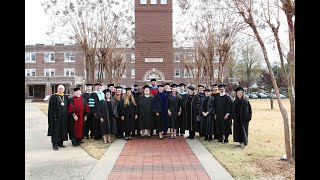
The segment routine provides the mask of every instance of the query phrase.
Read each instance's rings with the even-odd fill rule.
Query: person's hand
[[[135,119],[138,119],[138,115],[135,115]]]
[[[76,122],[78,119],[78,118],[75,114],[74,119]]]
[[[103,122],[105,120],[102,118],[100,118],[100,121]]]
[[[171,116],[172,114],[170,110],[168,110],[168,115]]]
[[[87,116],[85,116],[84,119],[85,122],[87,120]]]
[[[224,120],[227,120],[229,116],[227,113],[224,117]]]
[[[161,114],[157,113],[156,112],[156,116],[159,116]]]
[[[121,120],[124,120],[124,116],[121,116]]]
[[[181,115],[181,111],[179,111],[178,114],[179,117]]]

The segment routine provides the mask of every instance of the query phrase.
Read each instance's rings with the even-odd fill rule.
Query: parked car
[[[249,96],[250,99],[258,99],[258,98],[257,94],[254,93],[250,93]]]
[[[264,93],[258,93],[258,97],[261,99],[265,99],[268,98],[266,94]]]

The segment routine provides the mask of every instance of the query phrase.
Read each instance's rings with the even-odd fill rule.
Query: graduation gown
[[[201,104],[199,109],[200,125],[200,133],[202,133],[204,135],[212,135],[214,131],[213,115],[215,111],[215,103],[214,98],[210,96],[209,97],[205,97],[205,95],[201,100]],[[209,112],[207,116],[205,118],[202,114],[202,112]]]
[[[174,97],[171,93],[167,96],[168,102],[168,107],[167,114],[169,109],[172,113],[170,117],[168,114],[168,127],[171,128],[177,129],[178,128],[177,124],[178,112],[180,111],[181,107],[181,97],[178,95]]]
[[[84,117],[87,116],[90,111],[87,103],[86,99],[81,96],[78,98],[74,96],[75,97],[70,98],[69,101],[68,106],[69,122],[68,120],[69,126],[69,136],[77,138],[83,138],[83,133]],[[78,118],[78,119],[79,120],[75,121],[72,115],[74,113]]]
[[[217,129],[216,127],[217,134],[225,135],[226,134],[232,134],[232,128],[231,130],[232,123],[231,119],[232,107],[232,99],[229,95],[225,94],[224,96],[216,96],[215,100],[216,102],[215,115],[216,113],[216,123]],[[230,114],[227,120],[224,120],[224,115],[225,117],[226,113],[228,113]]]
[[[164,131],[162,132],[167,132],[168,127],[168,123],[167,106],[168,103],[167,98],[168,97],[166,91],[161,92],[163,93],[158,92],[154,97],[155,101],[154,103],[156,103],[154,106],[154,112],[160,112],[160,116],[162,117],[157,117],[156,115],[156,126],[157,132]],[[160,108],[160,110],[157,110],[157,108]],[[160,121],[161,119],[161,123]]]
[[[47,136],[51,136],[51,142],[53,143],[57,143],[60,141],[67,141],[68,139],[68,96],[66,95],[60,96],[56,94],[52,94],[49,100],[48,111],[48,131]],[[62,106],[61,104],[63,101],[64,105]]]
[[[178,115],[178,119],[177,123],[179,129],[180,127],[180,134],[185,134],[186,124],[185,115],[184,116],[185,112],[185,109],[183,107],[184,102],[185,102],[187,96],[188,96],[187,92],[186,94],[180,94],[181,96],[181,113],[179,117]]]
[[[97,118],[103,118],[104,120],[102,123],[100,120],[101,131],[101,135],[108,134],[117,134],[117,123],[116,116],[118,116],[117,112],[117,108],[116,103],[112,98],[110,101],[105,100],[101,100],[101,107],[100,105],[98,111],[99,117]]]
[[[248,141],[248,131],[249,121],[251,120],[252,116],[252,111],[250,103],[247,99],[240,99],[236,98],[236,99],[233,103],[232,118],[234,123],[233,126],[233,136],[234,142],[244,142],[244,145],[247,145]]]
[[[133,132],[135,129],[135,115],[139,114],[138,113],[137,111],[137,107],[131,100],[130,98],[129,103],[129,104],[125,106],[124,105],[124,99],[122,99],[118,106],[119,110],[118,110],[120,122],[121,121],[123,121],[123,129],[125,133],[128,133]],[[125,121],[121,120],[121,116],[124,116],[124,120]],[[129,135],[131,134],[127,134]]]
[[[138,97],[138,110],[139,124],[139,128],[142,129],[146,129],[153,130],[155,127],[155,123],[154,114],[152,111],[152,104],[154,100],[154,98],[151,94],[149,97],[142,95]]]
[[[195,131],[196,129],[197,117],[199,113],[200,101],[200,97],[197,95],[190,95],[188,94],[185,99],[183,103],[184,114],[183,115],[183,121],[185,121],[186,127],[186,129],[184,130]]]

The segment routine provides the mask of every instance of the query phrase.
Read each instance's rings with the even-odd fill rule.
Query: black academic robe
[[[120,120],[123,121],[124,125],[123,129],[126,134],[128,135],[135,130],[135,115],[139,114],[138,113],[137,109],[137,105],[134,104],[131,100],[130,98],[129,103],[130,104],[126,105],[124,103],[124,99],[122,99],[118,106],[119,109],[118,110]],[[124,116],[124,120],[121,120],[121,116]]]
[[[162,101],[159,93],[157,93],[154,97],[154,99],[152,103],[152,111],[154,114],[159,113],[159,116],[156,116],[155,114],[155,128],[157,132],[157,133],[163,131],[164,125],[163,120],[165,120],[168,118],[163,119],[163,116],[166,116],[166,113],[164,109],[167,109],[165,108],[161,108],[166,104],[166,100],[164,104]],[[168,122],[164,123],[167,124],[167,123]],[[165,94],[164,96],[166,96]]]
[[[113,98],[114,99],[116,108],[117,108],[118,116],[115,116],[117,127],[117,132],[118,136],[123,136],[124,128],[124,122],[125,121],[121,120],[120,116],[120,112],[122,108],[121,109],[120,105],[122,98],[118,99],[117,99],[115,95]]]
[[[155,129],[155,123],[154,114],[152,111],[152,104],[154,100],[153,94],[152,96],[147,97],[143,95],[139,96],[137,101],[138,103],[138,110],[139,124],[139,128],[142,129],[146,129],[151,130]]]
[[[133,95],[135,99],[137,104],[140,103],[138,101],[138,97],[143,94],[141,93],[143,92],[140,92],[136,90],[134,90],[133,92],[132,90],[132,95]],[[137,130],[137,136],[140,132],[139,123],[139,118],[138,116],[138,120],[135,121],[135,130]]]
[[[234,123],[233,126],[233,136],[234,142],[244,142],[245,145],[247,145],[248,141],[248,131],[249,121],[251,120],[252,116],[252,111],[250,103],[247,99],[241,99],[236,98],[236,99],[233,103],[232,118]]]
[[[171,116],[168,115],[168,127],[171,128],[177,129],[178,128],[177,123],[178,113],[181,109],[181,97],[182,96],[178,95],[175,97],[170,93],[169,95],[168,93],[167,99],[168,103],[167,104],[168,108],[171,112],[172,113]],[[166,112],[168,113],[168,111]]]
[[[117,124],[116,120],[117,112],[116,103],[112,98],[111,101],[103,100],[101,100],[101,106],[99,106],[98,112],[99,117],[97,118],[103,118],[104,120],[102,123],[100,119],[101,133],[101,135],[108,134],[117,134]]]
[[[185,115],[184,116],[185,112],[185,109],[183,107],[184,101],[185,103],[186,97],[189,95],[187,94],[180,94],[181,96],[181,113],[179,117],[178,115],[177,124],[178,128],[180,128],[180,129],[179,133],[181,134],[185,134],[186,124]]]
[[[217,130],[216,128],[217,133],[223,135],[228,134],[232,134],[232,128],[231,130],[232,123],[231,119],[232,107],[232,99],[229,95],[225,94],[224,96],[216,96],[215,100],[216,102],[215,115],[216,113],[216,122]],[[230,114],[227,120],[224,120],[224,116],[228,113]]]
[[[213,119],[214,133],[214,138],[217,139],[218,139],[217,129],[216,120],[215,116],[213,114]],[[219,97],[219,93],[212,93],[211,97],[212,96],[215,100],[218,95]],[[215,108],[216,106],[216,99],[215,101]]]
[[[62,141],[67,141],[68,139],[68,96],[66,95],[60,96],[55,94],[51,95],[51,96],[49,100],[48,111],[48,131],[47,135],[51,137],[51,141],[53,144],[57,144]],[[62,106],[61,103],[65,103]]]
[[[200,101],[200,97],[197,95],[190,95],[188,94],[185,99],[183,103],[183,107],[182,107],[184,110],[183,118],[182,118],[186,125],[186,129],[184,130],[195,131],[196,129],[197,117],[199,113]]]
[[[210,97],[203,97],[201,100],[201,104],[199,109],[200,125],[200,133],[204,135],[212,135],[214,131],[213,116],[213,115],[215,111],[215,102],[213,97],[209,96]],[[202,112],[209,112],[207,116],[205,117],[203,116]]]

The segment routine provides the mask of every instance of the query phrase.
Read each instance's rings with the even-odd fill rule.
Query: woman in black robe
[[[252,111],[250,103],[248,100],[244,98],[244,89],[241,87],[239,87],[235,89],[236,95],[235,100],[233,103],[233,105],[232,118],[234,122],[233,127],[233,136],[234,142],[239,142],[241,147],[245,147],[248,143],[248,131],[249,121],[251,120],[252,116]]]
[[[168,127],[170,128],[171,134],[171,138],[176,139],[177,137],[176,133],[177,131],[178,126],[177,121],[178,116],[181,114],[181,97],[179,93],[177,91],[177,86],[176,84],[172,84],[171,87],[172,88],[171,91],[168,95]]]
[[[102,100],[100,108],[98,110],[99,118],[101,122],[100,124],[101,126],[101,135],[103,136],[103,140],[105,144],[107,143],[111,143],[111,134],[115,134],[117,133],[116,118],[115,118],[117,115],[117,110],[115,100],[112,99],[112,92],[108,89],[107,89],[103,91],[105,95],[105,100]]]
[[[164,129],[168,129],[166,128],[167,122],[167,96],[164,92],[164,87],[161,83],[159,86],[158,84],[158,91],[154,96],[154,100],[152,104],[152,112],[155,113],[155,125],[156,131],[159,136],[159,139],[163,139],[163,137]]]
[[[125,140],[129,140],[133,139],[131,137],[132,132],[135,130],[135,120],[139,119],[138,118],[137,109],[137,105],[133,96],[131,92],[132,92],[131,88],[125,88],[126,92],[118,107],[119,107],[119,111],[118,111],[120,118],[124,123],[124,126]]]
[[[152,104],[154,100],[154,98],[152,94],[150,92],[150,86],[146,85],[142,88],[144,89],[143,95],[139,96],[137,102],[139,102],[138,105],[139,126],[139,129],[141,129],[141,136],[144,137],[145,135],[145,130],[147,130],[147,136],[150,137],[151,135],[151,133],[155,127],[155,123],[154,114],[152,111]]]
[[[214,98],[211,96],[209,88],[204,90],[205,96],[201,99],[200,112],[200,133],[205,136],[205,140],[207,140],[212,141],[212,137],[214,128],[213,116],[215,109],[215,105]]]

